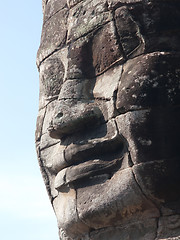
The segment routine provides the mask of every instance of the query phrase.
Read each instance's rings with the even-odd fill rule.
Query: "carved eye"
[[[43,64],[43,65],[41,68],[41,80],[43,87],[45,96],[48,97],[53,97],[58,96],[60,91],[63,80],[65,69],[64,71],[64,67],[60,59],[56,57],[49,57]]]

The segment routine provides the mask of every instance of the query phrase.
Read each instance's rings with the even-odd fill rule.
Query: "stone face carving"
[[[180,1],[158,0],[45,0],[43,4],[44,17],[41,41],[37,56],[37,64],[40,74],[39,114],[37,119],[36,140],[37,151],[40,167],[53,208],[57,217],[60,239],[65,240],[128,240],[145,240],[180,239],[180,175],[179,142],[180,130],[180,43]]]

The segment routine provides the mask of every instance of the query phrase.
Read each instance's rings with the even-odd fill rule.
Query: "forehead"
[[[40,63],[54,52],[69,46],[73,49],[73,43],[78,48],[88,42],[95,38],[96,47],[94,47],[94,52],[105,52],[109,50],[108,57],[105,55],[104,60],[106,57],[109,61],[110,56],[114,59],[107,63],[108,66],[119,59],[124,60],[146,53],[158,51],[180,51],[179,39],[180,39],[179,31],[180,13],[180,1],[163,0],[159,1],[125,0],[47,0],[44,9],[44,17],[40,48],[37,55],[37,64],[40,65]],[[93,59],[99,59],[99,56],[93,56]],[[103,46],[107,46],[105,50]],[[113,45],[117,49],[112,48]]]
[[[98,0],[49,0],[46,4],[44,10],[44,16],[42,33],[40,46],[37,57],[37,61],[38,65],[46,58],[55,51],[62,48],[83,37],[86,36],[90,38],[95,35],[98,30],[104,28],[104,33],[108,31],[106,38],[114,37],[115,33],[115,26],[109,25],[111,27],[104,27],[108,23],[113,22],[113,15],[111,9],[120,3],[132,3],[141,1],[139,0],[123,0],[119,1],[115,0],[107,0],[109,1],[102,0],[96,1]],[[98,43],[96,39],[97,45]]]

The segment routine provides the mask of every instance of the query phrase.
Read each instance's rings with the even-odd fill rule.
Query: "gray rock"
[[[61,240],[166,240],[175,240],[180,239],[180,226],[179,222],[180,206],[179,174],[180,168],[179,149],[180,123],[180,54],[180,2],[176,0],[61,0],[42,0],[44,16],[41,41],[37,56],[37,64],[40,76],[39,111],[36,132],[36,145],[38,160],[47,191],[58,221],[59,235]]]

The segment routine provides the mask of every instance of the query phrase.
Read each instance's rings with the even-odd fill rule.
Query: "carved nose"
[[[59,139],[65,136],[70,135],[77,132],[82,131],[86,128],[90,128],[91,126],[96,125],[103,121],[103,117],[102,113],[98,107],[91,103],[80,103],[75,105],[70,107],[70,106],[63,107],[63,109],[56,109],[55,112],[54,116],[50,124],[49,129],[48,128],[50,137],[57,139]]]

